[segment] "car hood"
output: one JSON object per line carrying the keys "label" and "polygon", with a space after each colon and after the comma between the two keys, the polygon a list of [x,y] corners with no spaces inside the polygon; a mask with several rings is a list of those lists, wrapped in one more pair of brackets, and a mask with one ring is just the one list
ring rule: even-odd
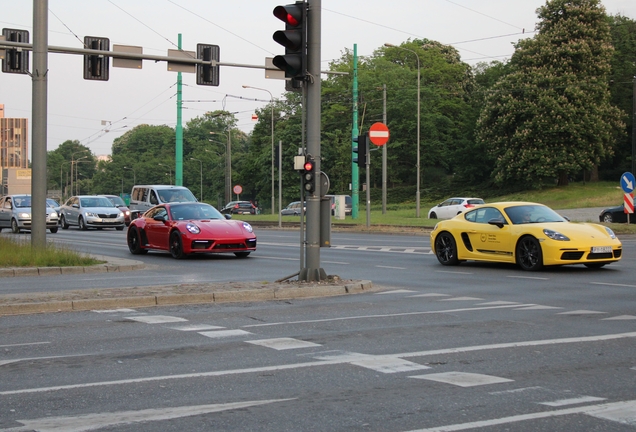
{"label": "car hood", "polygon": [[[14,210],[14,212],[24,213],[28,213],[30,214],[32,213],[32,209],[29,207],[16,207]],[[46,207],[46,214],[49,215],[53,212],[55,211],[56,213],[58,212],[54,209],[49,207]]]}
{"label": "car hood", "polygon": [[80,209],[84,212],[89,212],[105,214],[118,214],[122,212],[117,208],[113,207],[83,207]]}
{"label": "car hood", "polygon": [[[604,226],[598,224],[584,223],[557,222],[553,223],[541,223],[522,225],[517,226],[523,227],[529,230],[541,232],[545,229],[556,231],[568,237],[571,241],[592,246],[606,244],[621,244],[617,238],[612,239]],[[539,232],[534,234],[539,236]]]}
{"label": "car hood", "polygon": [[248,236],[254,236],[253,232],[251,233],[243,228],[243,221],[234,220],[217,219],[213,220],[198,220],[178,221],[182,225],[189,223],[197,225],[201,229],[201,233],[212,234],[216,236],[223,234],[229,236],[238,236],[243,237]]}

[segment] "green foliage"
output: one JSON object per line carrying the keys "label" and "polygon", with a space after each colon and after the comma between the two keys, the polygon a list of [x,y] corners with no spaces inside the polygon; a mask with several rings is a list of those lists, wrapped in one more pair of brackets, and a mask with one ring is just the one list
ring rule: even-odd
{"label": "green foliage", "polygon": [[31,246],[30,242],[12,239],[5,237],[0,237],[0,267],[45,267],[49,266],[53,267],[70,266],[88,266],[103,263],[90,257],[71,250],[50,244],[44,249],[40,249],[34,250]]}

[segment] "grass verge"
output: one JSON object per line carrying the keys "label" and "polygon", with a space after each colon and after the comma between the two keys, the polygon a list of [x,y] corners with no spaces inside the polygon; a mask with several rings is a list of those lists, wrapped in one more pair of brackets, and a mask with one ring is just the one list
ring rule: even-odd
{"label": "grass verge", "polygon": [[79,266],[87,266],[104,263],[83,254],[51,244],[48,244],[45,249],[32,249],[30,239],[14,239],[6,237],[0,237],[0,267],[6,268],[15,267],[56,267]]}

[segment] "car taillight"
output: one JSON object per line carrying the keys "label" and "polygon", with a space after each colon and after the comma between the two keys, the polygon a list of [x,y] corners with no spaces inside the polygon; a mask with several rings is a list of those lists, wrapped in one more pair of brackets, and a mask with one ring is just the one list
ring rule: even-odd
{"label": "car taillight", "polygon": [[239,208],[239,205],[237,204],[235,204],[234,208],[237,209]]}
{"label": "car taillight", "polygon": [[474,205],[469,203],[468,204],[464,204],[465,209],[466,208],[470,208],[474,207]]}

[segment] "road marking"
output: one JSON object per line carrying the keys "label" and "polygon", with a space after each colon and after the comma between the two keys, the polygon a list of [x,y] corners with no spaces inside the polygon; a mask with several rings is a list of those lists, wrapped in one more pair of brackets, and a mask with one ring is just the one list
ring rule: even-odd
{"label": "road marking", "polygon": [[452,297],[454,298],[450,298],[438,300],[438,301],[442,302],[451,301],[472,301],[485,300],[481,298],[469,297]]}
{"label": "road marking", "polygon": [[46,344],[50,344],[51,342],[46,341],[44,342],[35,342],[16,344],[12,344],[0,345],[0,348],[6,348],[13,347],[26,346],[35,345]]}
{"label": "road marking", "polygon": [[543,390],[543,387],[539,386],[532,386],[534,387],[530,387],[520,388],[514,389],[501,391],[489,392],[490,395],[496,395],[507,394],[522,393],[522,392],[538,390]]}
{"label": "road marking", "polygon": [[633,419],[636,414],[636,401],[628,401],[581,407],[528,414],[517,415],[513,416],[474,422],[442,426],[431,428],[413,430],[408,432],[442,432],[459,431],[463,430],[501,425],[531,420],[577,414],[586,414],[591,416],[615,421],[629,425],[633,425]]}
{"label": "road marking", "polygon": [[37,357],[23,358],[0,360],[0,366],[27,361],[31,362],[35,361],[65,358],[80,357],[84,355],[79,354],[77,355],[52,356]]}
{"label": "road marking", "polygon": [[557,314],[568,315],[579,315],[598,314],[606,314],[606,312],[593,311],[589,310],[574,310],[576,311],[562,312]]}
{"label": "road marking", "polygon": [[278,350],[284,350],[304,348],[313,347],[318,347],[322,345],[300,340],[292,338],[275,338],[273,339],[264,339],[260,340],[244,341],[248,343]]}
{"label": "road marking", "polygon": [[452,271],[437,270],[434,272],[439,273],[457,274],[466,275],[471,275],[475,273],[470,272]]}
{"label": "road marking", "polygon": [[193,325],[175,326],[169,326],[167,327],[174,330],[185,331],[195,331],[216,330],[222,329],[225,327],[209,325],[201,324],[203,325],[191,324]]}
{"label": "road marking", "polygon": [[371,355],[358,353],[344,352],[340,353],[315,356],[313,357],[320,360],[335,360],[373,370],[382,373],[394,373],[407,372],[419,370],[430,369],[430,367],[406,360],[400,358],[392,355]]}
{"label": "road marking", "polygon": [[516,308],[520,306],[532,306],[530,305],[505,305],[501,306],[490,306],[465,308],[451,309],[436,311],[404,312],[406,313],[385,314],[367,315],[334,318],[294,321],[244,325],[243,328],[258,327],[262,327],[282,325],[303,324],[308,323],[331,322],[343,321],[361,319],[390,318],[390,317],[407,316],[431,314],[440,314],[462,312],[468,312],[486,310],[510,308]]}
{"label": "road marking", "polygon": [[492,301],[494,302],[489,302],[477,304],[478,306],[491,305],[517,305],[521,304],[517,302],[503,301]]}
{"label": "road marking", "polygon": [[509,278],[521,279],[540,280],[548,280],[551,278],[540,277],[522,276],[505,276]]}
{"label": "road marking", "polygon": [[237,336],[242,336],[247,335],[252,333],[246,331],[240,330],[214,330],[216,331],[211,331],[197,332],[200,334],[207,337],[212,338],[219,338]]}
{"label": "road marking", "polygon": [[417,295],[409,296],[409,298],[420,297],[450,297],[450,295],[446,294],[432,293],[429,293],[425,294],[421,294]]}
{"label": "road marking", "polygon": [[591,402],[598,402],[607,399],[603,398],[588,396],[584,396],[577,398],[563,399],[550,402],[540,402],[539,404],[548,406],[557,407],[571,405],[586,403]]}
{"label": "road marking", "polygon": [[632,288],[636,288],[636,285],[620,284],[607,283],[597,282],[590,282],[590,284],[608,286],[625,287]]}
{"label": "road marking", "polygon": [[[47,417],[38,419],[16,420],[26,426],[18,430],[36,430],[76,432],[100,429],[114,426],[174,419],[231,410],[242,409],[255,406],[287,401],[296,399],[295,398],[283,399],[260,400],[219,404],[200,405],[196,406],[166,407],[133,411],[124,411],[105,413],[94,413],[74,416]],[[8,428],[1,431],[17,431],[17,428]]]}
{"label": "road marking", "polygon": [[406,268],[405,267],[389,266],[376,265],[375,267],[379,268],[394,269],[402,270],[406,270]]}
{"label": "road marking", "polygon": [[[108,381],[74,384],[57,386],[0,391],[0,396],[23,394],[40,393],[73,389],[144,383],[180,379],[195,379],[199,378],[245,374],[279,371],[315,367],[320,367],[341,364],[350,362],[341,360],[328,360],[258,367],[197,373],[179,374]],[[388,355],[381,357],[400,358],[421,357],[470,352],[486,350],[538,346],[591,342],[598,342],[630,338],[636,338],[636,332],[623,333],[584,337],[525,341],[453,348],[415,352],[399,353]]]}
{"label": "road marking", "polygon": [[562,307],[558,307],[539,305],[534,305],[530,306],[527,306],[516,309],[514,310],[540,310],[559,309],[563,309]]}
{"label": "road marking", "polygon": [[423,379],[428,380],[450,384],[462,387],[469,387],[509,382],[513,382],[514,380],[493,376],[481,374],[458,372],[451,371],[449,372],[412,376],[408,377],[410,378]]}
{"label": "road marking", "polygon": [[105,313],[109,314],[114,313],[133,313],[137,312],[137,311],[133,309],[122,308],[120,309],[100,310],[92,310],[92,312],[101,313]]}
{"label": "road marking", "polygon": [[604,320],[635,320],[636,318],[636,316],[630,315],[623,315],[619,316],[601,319]]}
{"label": "road marking", "polygon": [[170,316],[156,315],[149,315],[145,316],[125,317],[125,319],[144,323],[149,324],[157,324],[177,322],[183,322],[188,320],[183,318]]}

